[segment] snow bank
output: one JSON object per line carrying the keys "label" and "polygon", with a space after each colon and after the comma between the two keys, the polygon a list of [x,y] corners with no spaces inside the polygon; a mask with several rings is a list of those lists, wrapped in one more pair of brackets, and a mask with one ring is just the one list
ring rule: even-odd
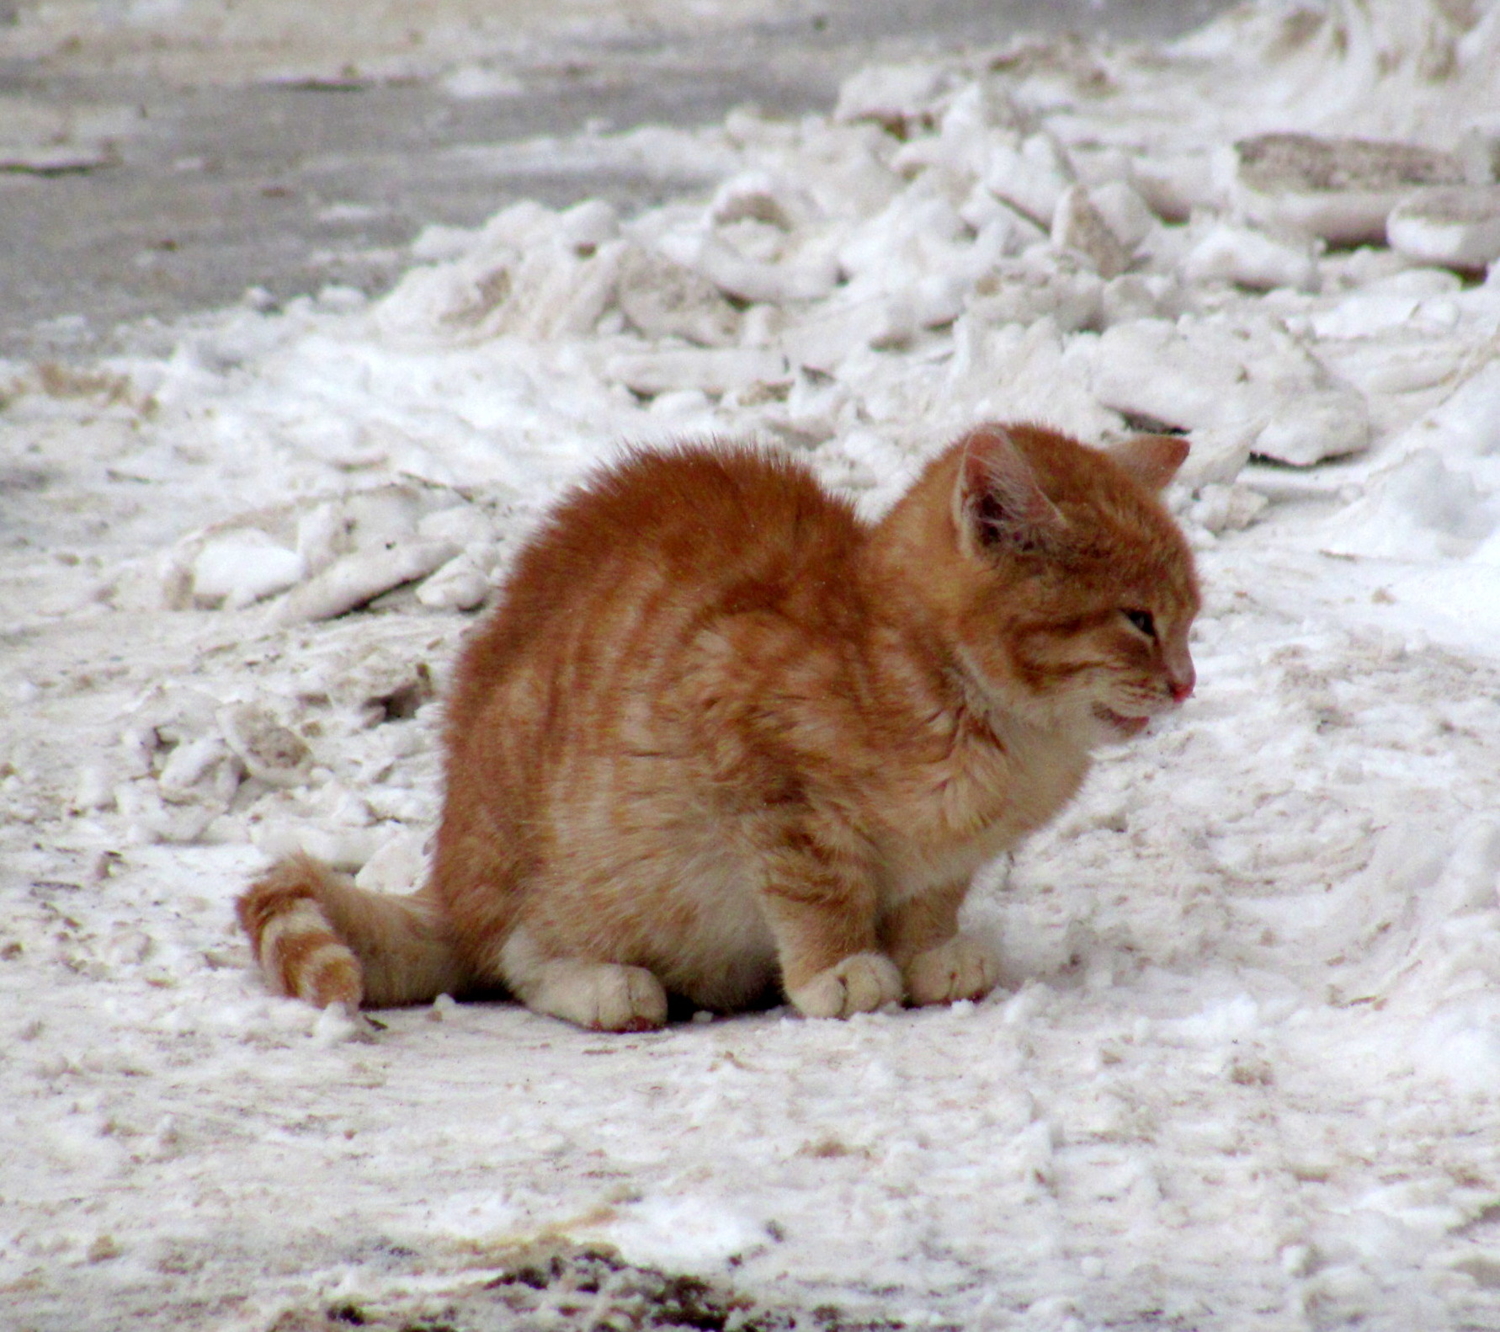
{"label": "snow bank", "polygon": [[[594,201],[561,213],[525,203],[472,230],[427,232],[404,279],[378,302],[335,288],[274,311],[258,300],[183,327],[176,353],[97,368],[4,367],[6,656],[0,660],[5,1124],[0,1127],[0,1299],[27,1327],[268,1326],[282,1304],[426,1296],[497,1271],[538,1241],[614,1244],[628,1261],[690,1269],[775,1301],[962,1328],[1500,1326],[1500,1155],[1493,1132],[1500,1075],[1500,276],[1487,272],[1495,183],[1496,14],[1459,5],[1332,4],[1321,12],[1252,5],[1177,47],[1126,53],[1049,40],[859,75],[832,114],[789,125],[741,113],[702,133],[662,130],[525,150],[692,163],[711,186],[630,218]],[[1042,419],[1101,443],[1138,429],[1187,431],[1195,453],[1173,500],[1199,552],[1209,596],[1195,640],[1201,687],[1187,709],[1103,760],[1079,802],[976,893],[972,923],[1000,941],[1007,985],[984,1004],[820,1024],[771,1013],[603,1039],[498,1004],[382,1014],[378,1032],[266,996],[231,925],[231,897],[263,858],[301,845],[391,892],[418,882],[437,811],[439,697],[449,662],[522,537],[562,487],[624,446],[712,433],[790,448],[873,513],[957,430],[985,417]]]}

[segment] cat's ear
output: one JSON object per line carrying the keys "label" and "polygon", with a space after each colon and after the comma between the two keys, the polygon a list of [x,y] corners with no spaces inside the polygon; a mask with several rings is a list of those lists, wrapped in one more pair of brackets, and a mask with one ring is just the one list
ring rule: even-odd
{"label": "cat's ear", "polygon": [[1160,491],[1170,483],[1189,454],[1190,446],[1187,439],[1178,435],[1152,434],[1139,434],[1109,448],[1109,456],[1140,483],[1153,490]]}
{"label": "cat's ear", "polygon": [[994,551],[1039,552],[1051,548],[1061,536],[1066,522],[1041,488],[1032,469],[1008,433],[1000,426],[986,426],[970,434],[960,445],[960,463],[953,496],[953,515],[961,549],[972,556]]}

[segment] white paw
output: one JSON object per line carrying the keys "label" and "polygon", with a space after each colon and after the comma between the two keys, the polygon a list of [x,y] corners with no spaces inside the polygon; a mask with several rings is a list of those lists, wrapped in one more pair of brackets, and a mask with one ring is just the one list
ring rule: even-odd
{"label": "white paw", "polygon": [[819,973],[802,986],[789,991],[789,997],[796,1008],[806,1016],[824,1018],[846,1018],[856,1013],[873,1011],[887,1004],[902,1002],[903,986],[899,970],[888,957],[877,953],[853,954]]}
{"label": "white paw", "polygon": [[917,955],[905,967],[905,979],[909,1000],[916,1005],[946,1003],[982,997],[995,987],[999,978],[999,962],[993,950],[986,944],[970,935],[959,933],[944,943]]}
{"label": "white paw", "polygon": [[525,1001],[533,1010],[556,1016],[590,1029],[617,1032],[649,1030],[663,1026],[667,1017],[667,992],[653,973],[641,967],[564,961],[545,964],[541,983]]}

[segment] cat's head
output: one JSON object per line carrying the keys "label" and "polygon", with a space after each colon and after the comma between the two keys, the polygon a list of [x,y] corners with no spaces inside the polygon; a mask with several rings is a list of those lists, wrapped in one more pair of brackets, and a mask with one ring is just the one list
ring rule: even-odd
{"label": "cat's head", "polygon": [[1168,436],[1138,436],[1107,451],[1092,449],[1049,430],[1030,426],[985,426],[953,445],[947,531],[958,559],[949,565],[962,584],[957,646],[966,670],[997,702],[1043,723],[1085,728],[1096,739],[1122,739],[1142,730],[1150,718],[1179,704],[1192,693],[1196,677],[1187,637],[1201,601],[1191,550],[1158,496],[1189,452],[1186,440]]}

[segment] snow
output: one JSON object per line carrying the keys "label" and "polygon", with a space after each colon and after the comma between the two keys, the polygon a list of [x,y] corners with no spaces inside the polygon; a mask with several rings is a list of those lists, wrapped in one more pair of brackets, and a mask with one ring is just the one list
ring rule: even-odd
{"label": "snow", "polygon": [[1398,251],[1420,262],[1474,269],[1483,268],[1500,257],[1500,191],[1489,185],[1447,191],[1434,195],[1419,195],[1402,203],[1390,214],[1387,231],[1390,243]]}
{"label": "snow", "polygon": [[[1249,213],[1214,164],[1248,134],[1367,135],[1437,149],[1494,97],[1500,12],[1433,3],[1330,6],[1325,17],[1263,3],[1170,48],[1121,51],[1047,41],[860,75],[831,116],[783,124],[742,112],[703,132],[661,129],[529,147],[537,157],[691,163],[704,191],[629,219],[596,202],[562,213],[522,204],[472,232],[430,230],[394,292],[375,303],[337,288],[274,309],[263,297],[182,325],[174,354],[124,356],[99,367],[1,366],[4,653],[0,658],[0,1088],[0,1309],[15,1328],[269,1327],[279,1312],[470,1290],[542,1245],[612,1244],[624,1259],[728,1283],[761,1304],[976,1329],[1500,1328],[1500,280],[1373,245],[1334,249],[1262,224],[1266,179]],[[1095,440],[1162,426],[1193,433],[1194,468],[1171,497],[1199,554],[1208,599],[1195,636],[1199,693],[1181,712],[1102,760],[1079,801],[975,892],[970,923],[1001,943],[1004,985],[983,1003],[814,1023],[780,1010],[601,1038],[496,1002],[380,1013],[378,1027],[267,995],[232,922],[232,898],[265,858],[301,844],[389,892],[416,884],[436,815],[441,682],[476,608],[553,498],[621,447],[707,433],[780,442],[874,513],[958,427],[992,415],[1043,418]]]}

